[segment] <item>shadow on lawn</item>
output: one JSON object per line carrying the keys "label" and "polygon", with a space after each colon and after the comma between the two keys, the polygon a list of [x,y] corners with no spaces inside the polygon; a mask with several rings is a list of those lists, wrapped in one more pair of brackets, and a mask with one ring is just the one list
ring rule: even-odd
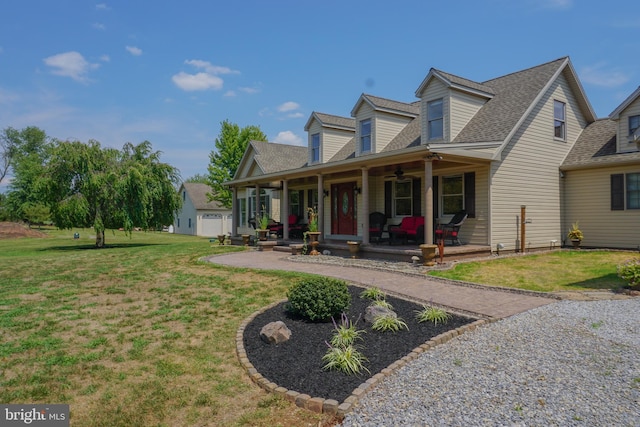
{"label": "shadow on lawn", "polygon": [[598,290],[611,290],[615,292],[620,290],[626,285],[625,281],[618,277],[617,273],[611,273],[606,275],[568,284],[566,286],[570,288],[582,288]]}
{"label": "shadow on lawn", "polygon": [[124,243],[106,244],[101,248],[96,247],[95,244],[83,244],[64,246],[52,246],[40,249],[40,251],[64,251],[71,252],[75,251],[94,250],[103,250],[116,249],[131,248],[153,246],[162,246],[165,244],[159,243],[141,243],[137,242],[135,243]]}

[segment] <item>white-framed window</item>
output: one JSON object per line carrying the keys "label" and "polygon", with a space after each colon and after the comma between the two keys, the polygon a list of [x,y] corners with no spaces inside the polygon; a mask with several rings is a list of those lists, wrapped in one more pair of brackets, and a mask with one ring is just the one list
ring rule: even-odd
{"label": "white-framed window", "polygon": [[413,208],[412,204],[413,200],[412,195],[412,180],[410,179],[399,181],[395,181],[394,186],[394,216],[411,216],[413,212]]}
{"label": "white-framed window", "polygon": [[441,213],[443,215],[453,215],[464,209],[464,178],[462,174],[461,175],[447,176],[442,176]]}
{"label": "white-framed window", "polygon": [[301,213],[300,206],[300,192],[297,190],[290,190],[289,193],[289,214],[294,214],[299,215],[300,211]]}
{"label": "white-framed window", "polygon": [[246,198],[239,198],[238,202],[239,204],[240,221],[239,224],[244,225],[246,225],[248,220],[247,209],[247,202]]}
{"label": "white-framed window", "polygon": [[566,105],[563,101],[554,100],[554,138],[562,140],[566,140],[566,121],[565,117],[566,109]]}
{"label": "white-framed window", "polygon": [[320,161],[320,137],[319,133],[318,133],[311,135],[311,159],[312,163],[316,163]]}
{"label": "white-framed window", "polygon": [[442,139],[444,136],[443,129],[444,131],[443,108],[443,99],[436,99],[438,100],[429,101],[427,104],[428,135],[428,140]]}
{"label": "white-framed window", "polygon": [[[251,189],[247,192],[249,219],[256,217],[258,210],[255,204],[255,189]],[[260,191],[260,195],[259,206],[261,210],[263,206],[265,211],[269,216],[271,212],[270,203],[271,199],[269,194],[267,194],[266,190],[262,189]]]}
{"label": "white-framed window", "polygon": [[[629,136],[633,136],[636,131],[640,128],[640,115],[636,115],[634,116],[630,116],[629,119]],[[634,141],[629,141],[632,142]]]}
{"label": "white-framed window", "polygon": [[360,148],[361,152],[371,152],[371,119],[367,119],[360,122]]}

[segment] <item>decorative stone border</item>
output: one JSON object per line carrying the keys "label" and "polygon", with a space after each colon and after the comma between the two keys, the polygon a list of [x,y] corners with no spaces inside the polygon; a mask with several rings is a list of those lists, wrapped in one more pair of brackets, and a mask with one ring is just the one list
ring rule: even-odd
{"label": "decorative stone border", "polygon": [[318,413],[332,415],[342,418],[355,407],[362,396],[385,378],[416,358],[421,354],[466,332],[472,331],[483,325],[495,322],[500,319],[494,318],[484,318],[446,332],[432,338],[428,341],[414,349],[408,354],[390,365],[361,384],[341,403],[333,399],[327,399],[315,397],[282,387],[261,375],[249,360],[243,344],[244,333],[247,326],[256,316],[286,301],[285,299],[267,306],[257,311],[244,320],[239,327],[236,334],[236,351],[240,363],[250,377],[252,381],[265,390],[280,396],[302,408]]}

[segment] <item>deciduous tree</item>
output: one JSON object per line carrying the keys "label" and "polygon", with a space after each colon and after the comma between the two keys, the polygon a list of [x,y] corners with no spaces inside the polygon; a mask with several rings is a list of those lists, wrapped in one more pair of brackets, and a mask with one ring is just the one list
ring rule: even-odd
{"label": "deciduous tree", "polygon": [[251,140],[267,141],[266,135],[262,132],[258,126],[248,126],[241,128],[237,125],[226,120],[221,123],[221,129],[218,137],[215,141],[215,149],[210,154],[210,163],[208,167],[208,178],[207,183],[212,187],[212,193],[209,195],[211,200],[216,200],[229,209],[232,207],[232,191],[223,184],[231,180],[234,176],[244,153],[248,145]]}
{"label": "deciduous tree", "polygon": [[54,224],[60,228],[93,227],[96,233],[96,247],[104,247],[105,229],[123,228],[127,232],[131,232],[133,228],[154,229],[173,222],[173,217],[182,205],[175,188],[180,181],[178,170],[160,160],[160,153],[152,151],[151,143],[146,141],[138,145],[127,143],[122,150],[101,147],[99,142],[92,140],[87,143],[77,142],[61,142],[56,146],[48,163],[39,190],[49,203]]}

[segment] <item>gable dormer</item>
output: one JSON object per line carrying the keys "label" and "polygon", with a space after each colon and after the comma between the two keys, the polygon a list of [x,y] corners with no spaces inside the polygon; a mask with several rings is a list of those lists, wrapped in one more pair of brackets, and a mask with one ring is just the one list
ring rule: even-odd
{"label": "gable dormer", "polygon": [[321,113],[313,112],[304,128],[308,135],[308,164],[326,163],[355,136],[355,120],[350,118],[343,117]]}
{"label": "gable dormer", "polygon": [[639,86],[625,101],[610,114],[609,118],[616,122],[617,134],[617,142],[616,153],[632,152],[640,149],[640,88]]}
{"label": "gable dormer", "polygon": [[381,152],[406,126],[410,122],[419,115],[419,102],[409,103],[400,102],[365,94],[361,94],[350,114],[355,118],[356,142],[355,156],[357,156]]}
{"label": "gable dormer", "polygon": [[452,141],[487,101],[493,98],[494,94],[493,90],[488,86],[452,75],[432,68],[416,91],[416,96],[420,98],[422,123],[422,144],[437,143],[446,143]]}

